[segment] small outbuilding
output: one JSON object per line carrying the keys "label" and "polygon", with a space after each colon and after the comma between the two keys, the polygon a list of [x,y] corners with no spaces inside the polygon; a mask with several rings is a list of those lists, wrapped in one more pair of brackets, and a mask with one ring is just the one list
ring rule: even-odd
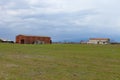
{"label": "small outbuilding", "polygon": [[3,41],[1,38],[0,40],[1,44]]}
{"label": "small outbuilding", "polygon": [[0,43],[14,43],[14,41],[7,40],[3,39],[0,39]]}
{"label": "small outbuilding", "polygon": [[16,43],[21,44],[51,44],[51,42],[52,42],[50,37],[42,36],[38,36],[24,35],[17,35],[16,38]]}
{"label": "small outbuilding", "polygon": [[90,38],[88,42],[86,43],[91,44],[110,44],[110,39],[108,38]]}

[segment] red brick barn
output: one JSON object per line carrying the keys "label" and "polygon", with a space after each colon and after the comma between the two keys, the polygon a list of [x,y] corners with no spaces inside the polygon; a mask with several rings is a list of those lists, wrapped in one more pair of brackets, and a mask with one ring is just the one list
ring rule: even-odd
{"label": "red brick barn", "polygon": [[22,35],[17,35],[16,38],[16,43],[21,44],[51,44],[51,38],[50,37],[40,36],[36,36]]}

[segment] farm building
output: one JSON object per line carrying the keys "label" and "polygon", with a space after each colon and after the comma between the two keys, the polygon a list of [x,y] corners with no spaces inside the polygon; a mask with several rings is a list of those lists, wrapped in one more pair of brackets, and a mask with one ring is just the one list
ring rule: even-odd
{"label": "farm building", "polygon": [[90,38],[88,42],[86,43],[91,44],[109,44],[110,43],[110,39],[108,38]]}
{"label": "farm building", "polygon": [[37,36],[23,35],[17,35],[16,38],[16,43],[21,44],[51,44],[51,38],[49,37],[41,36]]}
{"label": "farm building", "polygon": [[0,43],[14,43],[14,41],[7,40],[3,39],[0,39]]}
{"label": "farm building", "polygon": [[0,42],[3,42],[2,38],[1,40],[0,38]]}

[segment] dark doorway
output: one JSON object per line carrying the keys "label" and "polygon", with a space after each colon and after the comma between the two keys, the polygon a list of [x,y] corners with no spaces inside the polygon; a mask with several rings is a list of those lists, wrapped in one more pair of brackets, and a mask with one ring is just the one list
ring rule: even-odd
{"label": "dark doorway", "polygon": [[21,44],[24,44],[24,39],[22,39],[21,42]]}
{"label": "dark doorway", "polygon": [[99,40],[97,43],[98,44],[100,44]]}

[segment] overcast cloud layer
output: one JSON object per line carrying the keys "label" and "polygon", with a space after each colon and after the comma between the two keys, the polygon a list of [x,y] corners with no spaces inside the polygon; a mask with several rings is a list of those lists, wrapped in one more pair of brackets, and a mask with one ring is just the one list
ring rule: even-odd
{"label": "overcast cloud layer", "polygon": [[37,35],[48,36],[52,37],[52,40],[55,41],[78,41],[92,37],[106,37],[116,41],[120,41],[119,36],[120,36],[119,31],[120,33],[120,9],[119,11],[120,5],[120,0],[0,0],[0,37],[14,40],[16,35],[21,34]]}

